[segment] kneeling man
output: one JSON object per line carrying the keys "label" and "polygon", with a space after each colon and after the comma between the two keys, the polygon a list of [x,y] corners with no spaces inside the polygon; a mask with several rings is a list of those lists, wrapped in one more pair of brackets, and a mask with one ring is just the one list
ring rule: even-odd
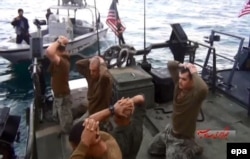
{"label": "kneeling man", "polygon": [[203,149],[194,141],[195,137],[196,125],[197,118],[202,104],[208,93],[208,88],[206,84],[200,76],[198,75],[196,67],[192,64],[183,64],[176,61],[170,61],[168,64],[168,68],[171,75],[175,84],[173,104],[172,124],[166,126],[165,130],[164,130],[155,136],[149,148],[149,153],[153,155],[166,155],[166,159],[190,159],[197,155],[201,154]]}

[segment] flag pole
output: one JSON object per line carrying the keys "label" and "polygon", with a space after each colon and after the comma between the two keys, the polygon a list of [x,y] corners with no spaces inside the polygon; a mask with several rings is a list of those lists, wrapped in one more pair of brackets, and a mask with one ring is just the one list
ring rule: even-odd
{"label": "flag pole", "polygon": [[97,34],[97,38],[98,52],[98,56],[100,56],[100,50],[99,37],[99,33],[98,29],[99,25],[99,21],[97,25],[96,21],[97,23],[97,13],[96,4],[96,0],[94,0],[95,12],[95,22]]}
{"label": "flag pole", "polygon": [[[60,6],[60,0],[58,0],[58,6]],[[57,9],[57,16],[59,13],[59,9]]]}
{"label": "flag pole", "polygon": [[144,0],[144,51],[146,48],[146,0]]}
{"label": "flag pole", "polygon": [[[146,49],[146,0],[144,0],[144,52],[145,52]],[[146,62],[146,53],[145,53],[144,53],[143,57],[143,62]]]}

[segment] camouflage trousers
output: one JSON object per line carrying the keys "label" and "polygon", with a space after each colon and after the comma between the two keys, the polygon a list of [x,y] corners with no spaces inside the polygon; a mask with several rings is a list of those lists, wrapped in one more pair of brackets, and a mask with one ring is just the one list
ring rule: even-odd
{"label": "camouflage trousers", "polygon": [[[106,121],[104,121],[100,122],[99,126],[101,131],[110,132],[113,130],[113,126],[109,119]],[[85,119],[89,117],[89,112],[88,111],[79,118],[74,121],[74,125],[79,122],[83,122]]]}
{"label": "camouflage trousers", "polygon": [[165,155],[166,157],[166,159],[192,159],[197,155],[202,153],[202,147],[197,144],[194,140],[195,139],[179,139],[173,136],[171,132],[172,130],[171,126],[169,125],[167,125],[165,129],[161,132],[156,135],[153,140],[149,147],[148,152],[152,155]]}
{"label": "camouflage trousers", "polygon": [[71,109],[72,103],[71,95],[68,95],[63,97],[57,98],[55,96],[53,103],[53,117],[58,117],[62,132],[65,133],[69,133],[70,129],[71,130],[73,122],[73,118]]}

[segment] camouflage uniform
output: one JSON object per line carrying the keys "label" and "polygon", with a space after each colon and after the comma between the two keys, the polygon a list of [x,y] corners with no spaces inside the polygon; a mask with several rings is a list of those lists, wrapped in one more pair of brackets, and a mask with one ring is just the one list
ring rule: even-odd
{"label": "camouflage uniform", "polygon": [[198,155],[202,153],[202,147],[199,146],[194,140],[195,139],[179,139],[173,136],[171,132],[172,132],[172,127],[169,125],[167,125],[165,129],[161,132],[156,135],[150,145],[149,150],[148,150],[150,154],[155,155],[166,155],[166,159],[191,159]]}
{"label": "camouflage uniform", "polygon": [[71,129],[73,122],[73,118],[71,110],[72,102],[71,95],[66,95],[68,96],[60,97],[55,97],[53,103],[53,115],[54,117],[58,115],[59,120],[61,128],[64,133],[69,133],[69,132]]}

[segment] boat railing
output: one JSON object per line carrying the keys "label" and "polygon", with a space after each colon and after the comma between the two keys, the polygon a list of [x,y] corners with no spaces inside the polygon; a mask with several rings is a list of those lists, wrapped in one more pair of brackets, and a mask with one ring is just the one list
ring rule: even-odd
{"label": "boat railing", "polygon": [[[199,64],[200,63],[195,62],[195,54],[192,56],[194,56],[193,63],[196,65],[200,66],[202,69],[201,74],[202,78],[206,80],[210,85],[211,83],[211,88],[213,93],[215,92],[216,88],[216,81],[218,77],[217,78],[216,65],[216,57],[217,59],[216,49],[212,46],[207,45],[202,43],[190,40],[188,40],[189,42],[194,43],[200,47],[203,47],[208,49],[206,57],[204,61],[203,65]],[[212,54],[212,62],[211,66],[207,65],[209,64],[210,57]]]}
{"label": "boat railing", "polygon": [[[198,66],[202,68],[202,77],[205,79],[207,79],[208,83],[211,84],[212,92],[215,92],[216,88],[216,81],[218,77],[217,78],[216,65],[216,56],[217,58],[216,49],[212,46],[208,45],[198,42],[190,40],[187,40],[187,48],[184,54],[189,56],[189,62],[193,63]],[[151,44],[147,47],[145,49],[137,50],[136,51],[135,56],[140,55],[146,55],[150,53],[153,49],[164,48],[171,46],[170,45],[170,44],[167,40],[166,42],[160,43]],[[199,64],[200,63],[195,62],[195,58],[196,50],[199,47],[203,47],[208,49],[207,53],[206,58],[203,65]],[[209,60],[211,55],[212,55],[212,63],[210,67],[208,64]]]}
{"label": "boat railing", "polygon": [[242,52],[242,49],[244,44],[244,40],[245,38],[227,33],[222,32],[218,31],[212,30],[209,39],[210,46],[213,46],[215,42],[220,40],[220,36],[216,35],[218,34],[234,38],[238,39],[240,41],[239,44],[238,49],[236,53],[235,59],[231,59],[223,55],[219,54],[217,54],[217,56],[232,62],[234,63],[232,69],[232,71],[231,71],[229,76],[226,82],[225,81],[226,87],[227,85],[229,89],[232,85],[232,81],[235,71],[236,71],[241,52]]}
{"label": "boat railing", "polygon": [[33,63],[29,69],[30,69],[31,73],[31,77],[33,82],[34,96],[34,100],[33,100],[29,109],[29,117],[28,126],[29,124],[28,133],[28,137],[26,150],[26,154],[25,159],[38,159],[37,154],[36,135],[36,129],[38,125],[39,121],[40,114],[38,113],[41,113],[41,106],[38,104],[41,103],[41,89],[39,83],[39,77],[40,73],[39,64],[37,58],[34,58],[34,59]]}
{"label": "boat railing", "polygon": [[25,159],[36,159],[39,157],[37,157],[36,140],[35,122],[35,108],[36,110],[34,103],[35,102],[32,102],[29,110],[29,124],[28,135],[29,133],[28,137],[26,151]]}

